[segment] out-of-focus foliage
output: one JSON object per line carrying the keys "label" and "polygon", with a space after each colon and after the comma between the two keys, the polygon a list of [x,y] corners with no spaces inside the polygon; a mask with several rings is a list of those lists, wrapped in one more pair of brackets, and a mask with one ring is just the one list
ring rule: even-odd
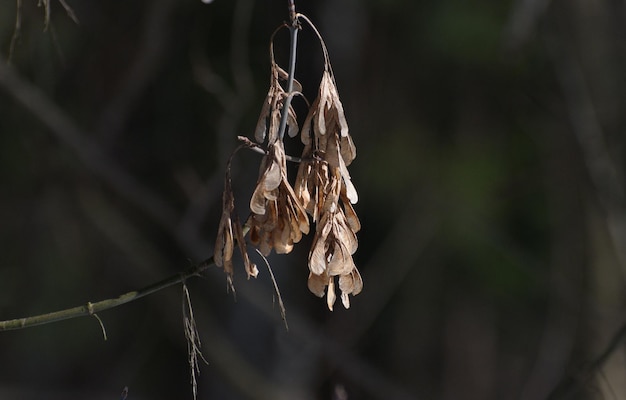
{"label": "out-of-focus foliage", "polygon": [[[284,330],[267,271],[259,266],[259,278],[247,280],[243,268],[235,268],[236,303],[226,289],[226,277],[216,269],[188,283],[205,359],[198,381],[199,399],[544,399],[559,383],[597,357],[624,320],[624,269],[626,265],[626,204],[624,198],[625,58],[625,5],[603,0],[469,1],[327,0],[295,4],[318,25],[327,43],[338,88],[358,154],[350,169],[360,197],[355,207],[362,222],[355,262],[364,279],[364,291],[351,301],[351,309],[332,312],[306,289],[307,255],[304,250],[269,258],[285,303],[290,332]],[[110,297],[149,284],[211,255],[220,216],[222,181],[226,161],[240,134],[252,137],[269,81],[268,39],[275,28],[288,17],[286,1],[266,1],[68,1],[81,23],[74,24],[58,1],[51,0],[51,22],[44,32],[44,9],[34,0],[22,0],[21,29],[8,69],[1,69],[0,93],[0,320],[32,315]],[[179,287],[101,314],[109,338],[104,342],[97,319],[82,319],[0,334],[0,398],[41,399],[112,399],[129,386],[129,399],[191,398]],[[625,367],[619,351],[570,386],[576,399],[626,397]],[[296,75],[307,98],[314,99],[323,69],[321,49],[312,31],[301,32]],[[249,199],[258,175],[259,154],[241,151],[232,166],[235,199]],[[0,15],[0,62],[7,61],[16,19],[16,2],[6,2]],[[32,85],[48,100],[46,108],[20,101],[10,84]],[[275,50],[279,64],[287,65],[287,33],[276,36]],[[79,139],[66,136],[58,116],[68,119]],[[302,145],[294,138],[286,152],[298,156]],[[306,115],[304,102],[295,99],[297,115]],[[110,168],[136,180],[129,183]],[[239,200],[243,220],[246,203]]]}

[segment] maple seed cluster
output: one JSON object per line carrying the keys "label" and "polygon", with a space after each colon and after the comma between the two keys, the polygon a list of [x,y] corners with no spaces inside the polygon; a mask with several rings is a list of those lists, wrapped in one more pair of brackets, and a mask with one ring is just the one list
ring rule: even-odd
{"label": "maple seed cluster", "polygon": [[[364,285],[352,257],[358,246],[356,234],[360,229],[360,223],[352,205],[359,200],[347,168],[356,156],[356,149],[351,137],[326,52],[326,63],[316,99],[310,107],[300,133],[304,148],[293,188],[287,178],[286,157],[282,138],[279,133],[280,120],[287,96],[301,95],[302,85],[294,80],[293,93],[287,93],[281,84],[289,75],[276,64],[271,50],[271,76],[270,87],[262,108],[255,132],[255,138],[258,143],[267,143],[266,153],[261,163],[258,181],[250,201],[251,214],[246,223],[250,241],[265,257],[273,250],[279,254],[289,253],[302,237],[310,232],[309,215],[315,224],[315,234],[308,258],[309,275],[308,286],[311,292],[320,297],[326,295],[328,308],[332,311],[336,298],[336,284],[337,280],[342,303],[346,309],[350,306],[349,295],[357,295]],[[216,244],[215,264],[225,267],[232,288],[232,254],[235,240],[239,243],[248,276],[256,276],[258,271],[245,254],[243,234],[235,215],[229,176],[223,199],[223,212]],[[290,137],[295,137],[299,131],[296,113],[289,104],[286,131]]]}

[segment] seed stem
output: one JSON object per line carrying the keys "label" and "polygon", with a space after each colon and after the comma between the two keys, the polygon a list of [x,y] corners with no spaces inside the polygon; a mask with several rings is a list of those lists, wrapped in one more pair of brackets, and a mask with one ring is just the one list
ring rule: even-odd
{"label": "seed stem", "polygon": [[292,99],[293,85],[295,77],[296,56],[298,33],[300,27],[295,9],[295,4],[293,0],[289,0],[289,9],[291,21],[291,25],[289,26],[290,36],[290,48],[289,63],[287,85],[286,91],[287,95],[286,100],[285,98],[281,112],[281,118],[278,132],[278,136],[282,141],[283,139],[286,128],[289,110]]}

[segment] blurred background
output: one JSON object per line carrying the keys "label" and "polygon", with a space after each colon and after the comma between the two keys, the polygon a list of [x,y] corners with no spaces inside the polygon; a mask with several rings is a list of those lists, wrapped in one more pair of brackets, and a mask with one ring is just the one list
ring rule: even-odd
{"label": "blurred background", "polygon": [[[282,323],[268,271],[258,258],[260,277],[248,281],[240,263],[235,275],[236,299],[228,292],[224,272],[215,267],[187,282],[205,359],[198,381],[198,399],[626,399],[626,362],[620,327],[625,323],[626,205],[624,194],[624,130],[626,126],[626,4],[607,0],[428,0],[296,1],[297,8],[316,23],[326,42],[358,155],[350,169],[361,200],[355,207],[363,226],[355,259],[366,285],[347,311],[337,304],[333,313],[306,288],[309,236],[290,255],[269,257],[286,308],[289,331]],[[79,22],[75,23],[60,0],[50,0],[50,20],[37,0],[6,1],[0,18],[0,319],[25,317],[105,299],[146,286],[211,256],[220,214],[224,166],[240,135],[252,136],[269,80],[268,37],[288,17],[286,1],[221,0],[67,1]],[[99,315],[109,338],[105,340],[96,318],[82,318],[0,334],[0,399],[117,399],[127,385],[130,399],[192,399],[183,322],[183,294],[179,285]],[[310,100],[314,99],[322,72],[322,52],[312,30],[305,27],[299,38],[297,76]],[[233,163],[233,184],[239,213],[244,219],[261,157],[242,150]],[[287,68],[288,36],[285,30],[275,40],[277,61]],[[300,155],[300,141],[290,140],[289,153]],[[307,113],[303,101],[295,100],[300,119]]]}

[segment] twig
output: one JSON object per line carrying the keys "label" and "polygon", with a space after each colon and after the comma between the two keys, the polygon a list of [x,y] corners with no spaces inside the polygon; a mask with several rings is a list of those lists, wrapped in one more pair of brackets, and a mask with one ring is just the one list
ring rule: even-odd
{"label": "twig", "polygon": [[605,349],[592,363],[582,370],[574,375],[569,376],[558,384],[552,391],[547,398],[547,400],[553,400],[569,398],[581,389],[581,383],[585,382],[591,378],[595,372],[599,370],[618,347],[623,344],[626,339],[626,324],[625,322],[615,334]]}
{"label": "twig", "polygon": [[297,17],[296,11],[295,4],[294,0],[288,0],[288,6],[289,10],[290,20],[292,23],[292,25],[296,23]]}
{"label": "twig", "polygon": [[290,35],[290,50],[287,86],[286,90],[287,96],[282,107],[280,124],[278,131],[278,136],[282,141],[286,129],[290,105],[293,97],[292,93],[295,76],[298,30],[299,32],[300,27],[295,10],[295,5],[293,0],[289,0],[289,5],[291,24],[289,27]]}
{"label": "twig", "polygon": [[22,0],[16,0],[16,19],[14,31],[11,39],[8,58],[8,62],[10,65],[15,50],[15,46],[20,37],[21,31],[21,16]]}
{"label": "twig", "polygon": [[149,295],[179,283],[190,277],[195,276],[214,264],[212,257],[204,261],[189,268],[182,273],[176,274],[141,289],[123,294],[118,297],[99,301],[95,303],[88,302],[84,305],[40,315],[3,321],[0,321],[0,331],[14,330],[56,322],[64,320],[86,316],[92,316],[99,312],[114,308]]}
{"label": "twig", "polygon": [[50,23],[51,9],[50,4],[50,0],[41,0],[38,4],[39,6],[43,5],[45,10],[44,27],[44,31],[45,33],[48,29]]}
{"label": "twig", "polygon": [[79,22],[78,18],[73,10],[67,3],[65,0],[59,0],[59,2],[65,10],[70,19],[72,19],[73,22],[78,25],[80,23]]}
{"label": "twig", "polygon": [[[564,33],[554,30],[546,32],[545,45],[555,70],[556,75],[565,99],[572,130],[576,138],[597,199],[601,209],[605,213],[604,220],[614,249],[614,253],[622,273],[621,279],[626,281],[626,251],[623,247],[626,243],[626,219],[623,214],[626,209],[626,188],[623,183],[622,165],[613,159],[608,142],[587,84],[582,66],[575,56],[574,50],[568,47],[569,41],[564,39]],[[582,388],[582,384],[590,381],[612,355],[626,339],[626,322],[614,335],[605,350],[589,364],[578,372],[564,377],[548,395],[547,400],[571,398]]]}
{"label": "twig", "polygon": [[[242,145],[244,145],[251,150],[260,154],[267,155],[267,151],[266,151],[258,144],[253,142],[245,136],[238,136],[237,139],[242,142]],[[286,160],[291,162],[298,163],[302,162],[302,159],[298,157],[287,155],[285,155]]]}
{"label": "twig", "polygon": [[45,125],[62,142],[72,149],[87,168],[121,194],[129,201],[151,216],[153,220],[169,231],[175,232],[178,219],[177,213],[159,196],[143,185],[128,173],[116,164],[93,142],[89,139],[89,135],[81,130],[67,114],[56,104],[49,99],[39,88],[22,78],[14,69],[10,67],[0,58],[0,86],[4,89]]}
{"label": "twig", "polygon": [[149,86],[157,77],[164,60],[168,45],[167,41],[172,35],[167,29],[171,26],[168,22],[174,10],[175,1],[169,0],[150,1],[150,8],[144,15],[139,46],[121,79],[115,83],[114,95],[104,107],[95,125],[95,130],[99,139],[106,147],[110,147],[114,142],[124,131],[139,100]]}

